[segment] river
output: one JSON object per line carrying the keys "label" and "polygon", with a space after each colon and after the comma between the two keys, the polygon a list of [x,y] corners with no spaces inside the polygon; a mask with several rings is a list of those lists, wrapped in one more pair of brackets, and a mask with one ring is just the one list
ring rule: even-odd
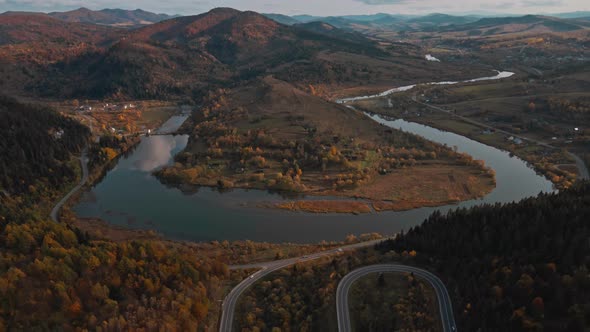
{"label": "river", "polygon": [[[551,183],[528,166],[526,162],[505,152],[459,135],[402,120],[388,120],[375,115],[369,115],[375,120],[387,126],[422,136],[433,141],[455,147],[460,152],[465,152],[477,159],[483,160],[496,171],[497,187],[484,198],[436,208],[421,208],[408,211],[375,213],[362,215],[322,214],[313,214],[256,208],[258,202],[281,201],[283,197],[265,191],[236,189],[229,192],[221,193],[211,188],[200,188],[197,192],[186,194],[175,188],[167,187],[152,175],[153,170],[172,163],[174,155],[184,149],[188,141],[188,135],[163,135],[144,137],[136,149],[129,155],[120,159],[116,167],[107,173],[103,180],[86,193],[74,209],[79,216],[99,218],[114,224],[132,228],[153,229],[169,238],[197,241],[222,240],[246,240],[276,242],[314,243],[324,240],[342,240],[348,235],[375,232],[390,235],[420,224],[435,210],[445,211],[459,207],[468,207],[484,203],[501,203],[510,202],[554,190]],[[187,117],[176,116],[163,125],[167,132],[175,131]],[[482,79],[497,79],[493,77]]]}

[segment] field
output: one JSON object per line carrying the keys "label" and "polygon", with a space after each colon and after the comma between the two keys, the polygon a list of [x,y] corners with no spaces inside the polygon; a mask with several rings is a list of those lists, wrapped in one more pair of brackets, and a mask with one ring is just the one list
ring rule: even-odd
{"label": "field", "polygon": [[460,134],[490,145],[509,151],[534,165],[536,169],[543,173],[560,188],[568,187],[574,182],[578,171],[574,160],[567,151],[583,156],[588,153],[588,128],[583,125],[590,122],[590,95],[585,89],[590,83],[588,72],[562,75],[558,78],[549,77],[544,81],[518,79],[523,73],[518,73],[516,78],[501,81],[451,86],[421,86],[411,91],[384,98],[357,102],[357,108],[402,118]]}

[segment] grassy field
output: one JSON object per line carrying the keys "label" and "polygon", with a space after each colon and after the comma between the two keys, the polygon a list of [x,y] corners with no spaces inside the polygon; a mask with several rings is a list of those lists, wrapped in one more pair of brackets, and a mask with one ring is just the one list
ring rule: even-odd
{"label": "grassy field", "polygon": [[[516,78],[494,82],[486,82],[449,86],[421,86],[416,89],[384,98],[356,102],[358,108],[401,118],[457,133],[489,145],[509,151],[534,165],[537,170],[543,173],[560,188],[569,187],[575,180],[577,169],[572,158],[567,153],[568,149],[580,155],[590,152],[590,130],[584,126],[590,122],[590,94],[587,89],[590,84],[590,76],[586,71],[586,75],[570,74],[544,80],[524,80]],[[549,144],[552,148],[528,141],[520,143],[507,139],[513,134]],[[511,134],[487,130],[483,125],[490,126]],[[447,113],[428,107],[429,104],[450,111]]]}

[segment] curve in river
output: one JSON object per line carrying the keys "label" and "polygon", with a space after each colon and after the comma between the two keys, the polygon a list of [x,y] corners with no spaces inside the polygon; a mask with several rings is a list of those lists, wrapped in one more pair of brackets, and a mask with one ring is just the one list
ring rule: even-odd
{"label": "curve in river", "polygon": [[[196,192],[189,194],[182,193],[179,189],[166,187],[151,175],[152,171],[173,162],[173,156],[184,149],[189,137],[168,135],[145,137],[135,151],[122,159],[91,191],[86,193],[74,210],[81,217],[95,217],[122,226],[153,229],[168,237],[196,241],[249,239],[256,241],[314,243],[324,240],[342,240],[348,235],[375,232],[390,234],[418,225],[435,210],[447,211],[459,207],[468,207],[484,203],[510,202],[553,190],[552,184],[533,170],[523,161],[504,151],[485,145],[462,136],[402,120],[391,121],[375,116],[371,116],[374,120],[391,127],[420,135],[430,140],[456,147],[458,151],[467,153],[478,159],[483,160],[496,171],[497,185],[494,191],[484,198],[436,208],[421,208],[408,211],[376,213],[356,216],[336,214],[321,215],[254,208],[257,203],[282,200],[280,196],[263,191],[238,189],[222,194],[211,188],[201,188]],[[173,117],[164,125],[168,129],[180,126],[186,117]],[[503,78],[496,76],[477,80]]]}

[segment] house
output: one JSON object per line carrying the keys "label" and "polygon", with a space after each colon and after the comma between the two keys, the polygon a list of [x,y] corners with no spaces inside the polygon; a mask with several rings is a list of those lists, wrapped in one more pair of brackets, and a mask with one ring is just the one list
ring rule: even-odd
{"label": "house", "polygon": [[51,129],[49,132],[52,137],[57,140],[61,139],[65,133],[63,129],[59,128],[57,129]]}

